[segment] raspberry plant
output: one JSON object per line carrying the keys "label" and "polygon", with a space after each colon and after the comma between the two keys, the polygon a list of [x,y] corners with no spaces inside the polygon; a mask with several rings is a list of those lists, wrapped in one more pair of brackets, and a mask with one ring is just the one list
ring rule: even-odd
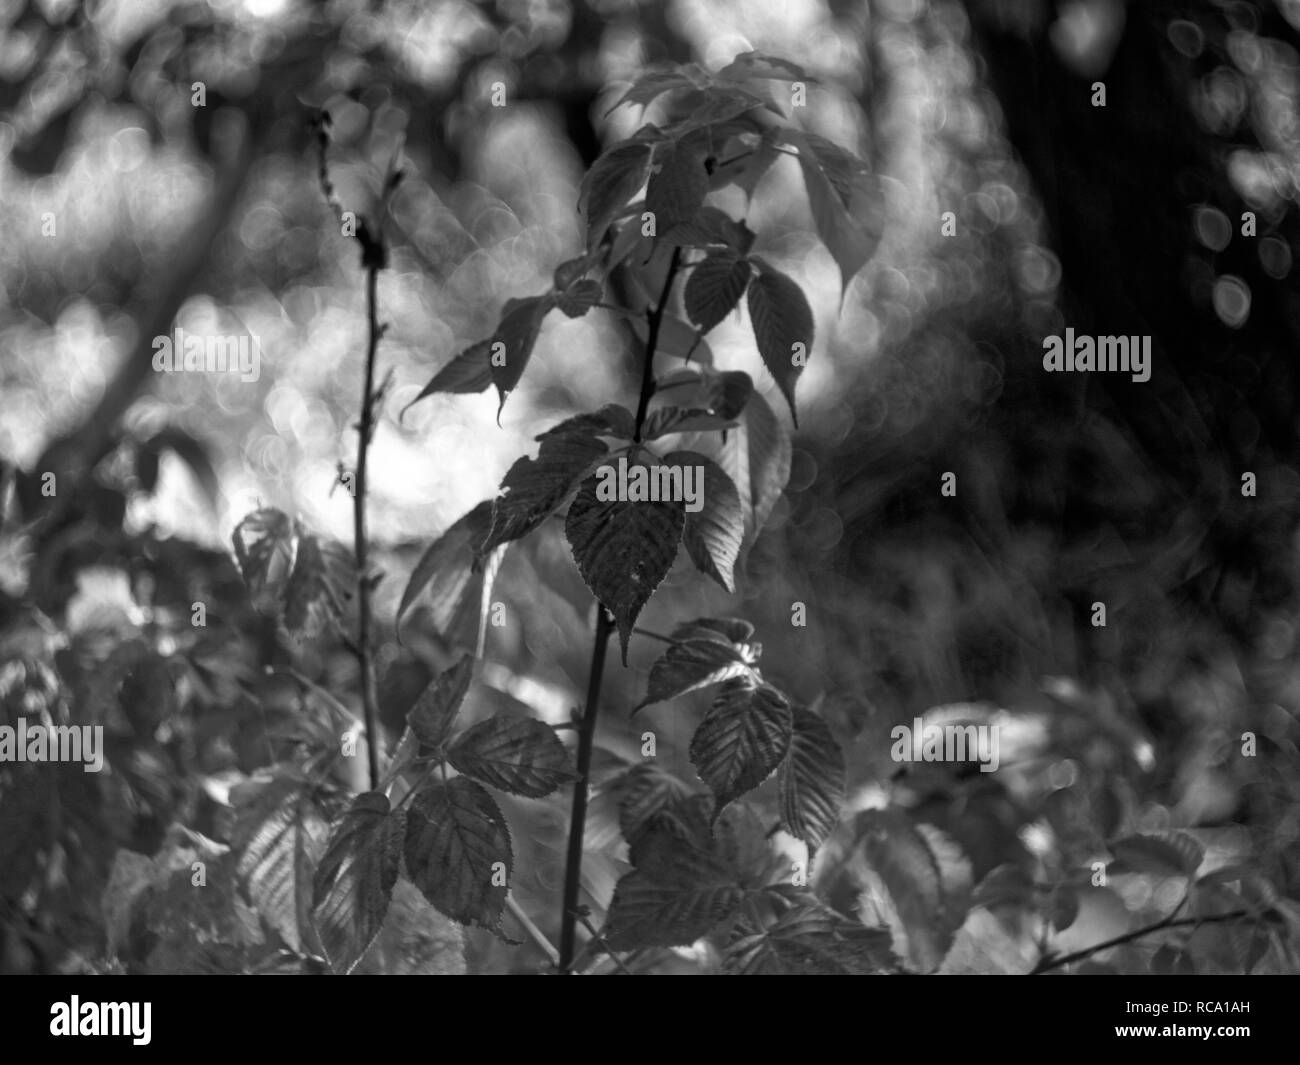
{"label": "raspberry plant", "polygon": [[[886,933],[863,927],[825,906],[769,852],[757,808],[745,798],[775,774],[778,780],[779,824],[815,852],[836,824],[843,798],[844,759],[825,721],[764,677],[753,626],[740,618],[697,618],[678,625],[651,671],[642,707],[708,688],[717,692],[688,749],[702,787],[678,779],[650,759],[625,769],[615,783],[632,870],[621,877],[599,930],[580,894],[584,833],[607,644],[616,633],[623,667],[640,613],[683,549],[698,573],[733,593],[740,554],[761,529],[790,476],[790,432],[747,372],[714,368],[705,337],[745,300],[758,354],[797,426],[797,382],[814,348],[814,317],[799,284],[753,250],[756,232],[709,200],[728,185],[751,197],[762,176],[784,154],[798,161],[818,232],[848,282],[870,255],[878,235],[878,191],[867,166],[850,152],[791,123],[779,102],[783,93],[806,91],[807,76],[793,63],[749,52],[713,75],[693,66],[650,70],[614,106],[656,107],[667,116],[606,149],[584,176],[579,194],[587,241],[580,254],[557,265],[550,291],[508,301],[493,334],[452,358],[416,397],[497,389],[500,409],[521,384],[547,316],[613,312],[628,320],[641,383],[633,405],[611,404],[567,418],[538,436],[538,453],[513,463],[496,498],[475,507],[428,547],[406,586],[396,620],[467,558],[483,576],[484,602],[507,549],[561,513],[572,559],[597,604],[587,697],[575,720],[576,756],[546,722],[497,715],[460,728],[457,714],[476,675],[476,656],[467,655],[432,681],[409,710],[406,728],[381,778],[378,758],[365,531],[365,464],[375,405],[376,275],[386,264],[381,226],[363,220],[354,230],[367,272],[371,327],[355,480],[355,583],[361,625],[356,639],[370,756],[369,784],[334,826],[314,873],[310,923],[333,970],[349,972],[378,935],[399,878],[407,878],[443,915],[502,934],[514,859],[509,827],[492,791],[539,799],[567,786],[573,790],[558,949],[544,945],[560,972],[589,969],[600,955],[688,945],[708,936],[735,971],[876,971],[893,965]],[[340,616],[316,539],[276,512],[258,512],[236,530],[236,553],[256,597],[279,559],[286,573],[281,616],[289,629],[304,629],[312,616]],[[620,461],[649,475],[691,466],[702,471],[702,504],[689,510],[679,498],[608,498],[600,489],[599,469]],[[345,222],[329,181],[322,124],[321,180],[326,196]],[[578,923],[591,932],[586,950],[579,950]],[[514,907],[528,933],[541,937],[530,920]]]}

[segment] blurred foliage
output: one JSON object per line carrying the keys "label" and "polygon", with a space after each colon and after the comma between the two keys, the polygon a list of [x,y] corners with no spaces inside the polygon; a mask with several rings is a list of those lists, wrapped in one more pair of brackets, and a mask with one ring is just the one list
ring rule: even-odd
{"label": "blurred foliage", "polygon": [[[881,246],[841,300],[836,263],[816,240],[793,159],[773,165],[747,218],[765,255],[809,292],[819,340],[802,391],[789,483],[727,595],[678,563],[639,623],[666,632],[681,618],[743,612],[763,635],[765,670],[825,716],[847,754],[850,808],[818,860],[812,886],[832,911],[796,907],[718,942],[647,951],[636,963],[656,971],[843,965],[883,949],[836,923],[846,915],[889,931],[893,953],[913,970],[1018,972],[1160,921],[1200,917],[1095,955],[1090,971],[1295,971],[1300,915],[1296,383],[1300,315],[1291,278],[1300,174],[1300,21],[1294,3],[947,0],[705,3],[42,3],[0,3],[0,212],[12,239],[0,248],[0,719],[104,725],[109,768],[0,766],[0,921],[4,971],[315,971],[268,897],[238,815],[276,785],[272,765],[306,765],[310,803],[277,814],[276,860],[322,846],[320,831],[364,785],[350,761],[326,754],[355,722],[356,663],[341,643],[296,641],[254,608],[226,545],[244,514],[275,506],[330,543],[350,537],[350,498],[336,481],[353,441],[366,326],[358,260],[318,193],[310,120],[322,108],[333,116],[331,166],[341,203],[373,213],[390,160],[403,158],[407,176],[385,220],[393,248],[380,288],[388,389],[372,454],[371,521],[384,571],[377,616],[394,619],[404,581],[431,541],[495,489],[515,456],[556,419],[636,387],[617,321],[596,314],[547,326],[529,381],[496,425],[496,397],[438,396],[409,408],[432,373],[492,330],[506,299],[539,293],[584,241],[575,207],[582,170],[640,117],[611,107],[647,62],[694,60],[713,70],[749,47],[785,55],[817,76],[802,123],[868,159],[887,197]],[[553,522],[506,556],[495,585],[513,624],[491,631],[483,674],[461,712],[467,725],[503,712],[564,724],[585,687],[591,600]],[[694,783],[686,745],[707,704],[693,697],[637,715],[655,649],[633,645],[629,668],[608,675],[582,888],[603,909],[630,863],[619,809],[645,726],[656,731],[663,771]],[[542,953],[455,927],[403,890],[360,971],[537,971]],[[434,597],[417,601],[380,651],[382,719],[395,745],[409,705],[466,645],[465,624]],[[515,900],[553,937],[567,810],[553,797],[500,802],[516,843]],[[1043,376],[1040,339],[1070,323],[1086,332],[1154,335],[1156,372],[1151,385]],[[891,761],[889,730],[918,716],[1002,727],[1002,767],[996,775]],[[258,337],[260,378],[152,373],[151,341],[175,327]],[[707,341],[718,369],[754,366],[748,323],[732,316]],[[754,866],[806,861],[803,845],[779,832]],[[788,955],[789,930],[832,943],[810,961]],[[220,901],[198,908],[188,887],[198,860]],[[778,799],[767,785],[747,812],[771,824]],[[938,495],[944,471],[958,473],[959,500]],[[1106,628],[1087,623],[1093,601],[1108,603]],[[1094,79],[1109,87],[1105,110],[1088,102]],[[1241,497],[1244,471],[1258,475],[1259,497]]]}

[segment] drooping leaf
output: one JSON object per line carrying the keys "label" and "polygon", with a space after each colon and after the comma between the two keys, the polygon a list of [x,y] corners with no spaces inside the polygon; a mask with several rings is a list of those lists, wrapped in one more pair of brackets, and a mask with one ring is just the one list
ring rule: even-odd
{"label": "drooping leaf", "polygon": [[684,288],[684,303],[689,318],[703,332],[708,333],[727,317],[736,307],[750,280],[753,271],[749,261],[729,253],[713,253],[693,268]]}
{"label": "drooping leaf", "polygon": [[643,707],[735,678],[754,675],[751,666],[733,645],[710,639],[690,639],[673,645],[652,665],[646,697],[634,709],[639,710]]}
{"label": "drooping leaf", "polygon": [[748,679],[731,679],[725,683],[691,741],[690,758],[701,778],[714,793],[717,804],[714,817],[726,806],[762,783],[778,768],[788,749],[792,730],[791,708],[784,697],[772,687]]}
{"label": "drooping leaf", "polygon": [[493,382],[499,390],[501,406],[518,383],[530,358],[540,332],[543,319],[554,305],[553,298],[549,294],[512,301],[504,313],[496,331],[489,342],[489,367]]}
{"label": "drooping leaf", "polygon": [[352,562],[338,545],[330,544],[322,545],[314,535],[300,531],[293,569],[285,589],[283,621],[289,632],[297,636],[314,636],[339,620],[344,608],[344,601],[352,595],[345,581]]}
{"label": "drooping leaf", "polygon": [[498,931],[514,861],[509,827],[494,799],[481,785],[465,777],[457,777],[447,782],[431,781],[413,798],[407,821],[404,850],[406,866],[413,883],[439,911],[458,922]]}
{"label": "drooping leaf", "polygon": [[601,500],[597,492],[601,479],[593,475],[582,482],[567,515],[565,532],[580,573],[597,600],[613,614],[618,628],[623,661],[626,665],[628,642],[637,616],[673,565],[685,522],[685,510],[680,502]]}
{"label": "drooping leaf", "polygon": [[324,851],[329,828],[317,805],[312,801],[306,780],[293,769],[277,772],[270,779],[253,779],[232,790],[231,800],[236,810],[230,845],[237,856],[236,871],[245,883],[248,896],[263,919],[274,928],[289,947],[300,954],[304,949],[303,934],[309,936],[308,950],[314,950],[311,922],[313,872]]}
{"label": "drooping leaf", "polygon": [[804,293],[794,281],[762,260],[755,259],[759,274],[749,283],[747,299],[752,325],[760,355],[788,403],[796,426],[798,422],[795,401],[795,385],[812,351],[814,332],[813,316]]}
{"label": "drooping leaf", "polygon": [[842,283],[842,297],[852,279],[874,252],[883,230],[883,198],[876,180],[862,163],[823,139],[806,134],[793,135],[818,236],[840,268]]}
{"label": "drooping leaf", "polygon": [[587,245],[589,252],[599,244],[605,232],[649,178],[652,149],[648,142],[626,141],[612,147],[598,158],[584,177],[580,190],[579,205],[584,208],[587,221]]}
{"label": "drooping leaf", "polygon": [[475,587],[477,551],[487,536],[491,524],[493,501],[485,501],[478,504],[454,523],[427,548],[414,569],[402,596],[395,623],[399,630],[403,616],[426,588],[433,587],[433,609],[435,624],[443,633],[453,629],[457,618],[464,612],[467,602],[477,602],[479,594]]}
{"label": "drooping leaf", "polygon": [[497,715],[477,723],[459,736],[448,750],[448,761],[458,771],[482,783],[516,795],[540,799],[576,777],[569,754],[551,726],[532,718],[513,718]]}
{"label": "drooping leaf", "polygon": [[445,742],[466,695],[473,675],[474,658],[465,654],[452,666],[433,679],[419,696],[407,715],[408,724],[414,737],[423,749],[436,749]]}
{"label": "drooping leaf", "polygon": [[779,790],[782,821],[788,831],[808,844],[811,856],[836,826],[844,799],[845,783],[845,764],[843,755],[829,728],[821,718],[804,707],[796,706],[792,708],[792,733],[790,746],[779,772]]}
{"label": "drooping leaf", "polygon": [[719,451],[718,463],[730,477],[736,487],[746,519],[747,535],[757,533],[766,521],[789,479],[792,450],[789,434],[762,395],[755,392],[749,396],[736,429],[728,431]]}
{"label": "drooping leaf", "polygon": [[316,870],[313,885],[313,922],[326,957],[335,973],[348,973],[370,946],[382,927],[399,870],[406,811],[391,811],[387,798],[380,792],[368,792],[358,795],[336,829]]}
{"label": "drooping leaf", "polygon": [[709,190],[709,174],[705,167],[705,153],[703,147],[694,141],[682,140],[659,145],[656,150],[647,188],[645,207],[654,217],[656,235],[667,239],[678,224],[691,223]]}
{"label": "drooping leaf", "polygon": [[724,952],[724,969],[746,975],[839,975],[868,974],[897,971],[898,966],[887,930],[868,927],[831,909],[813,897],[808,897],[792,907],[767,928],[761,930],[747,922],[740,924],[736,935]]}
{"label": "drooping leaf", "polygon": [[591,432],[576,426],[572,431],[550,432],[539,437],[540,449],[536,459],[525,457],[516,460],[501,482],[503,493],[493,503],[491,528],[481,548],[485,553],[499,545],[525,536],[538,527],[563,504],[592,465],[608,452],[607,446]]}
{"label": "drooping leaf", "polygon": [[284,587],[291,573],[294,555],[293,523],[287,515],[275,508],[263,508],[248,515],[237,525],[232,535],[235,553],[241,573],[249,589],[251,602],[260,612],[269,613],[279,611]]}
{"label": "drooping leaf", "polygon": [[677,451],[665,457],[666,465],[697,466],[703,471],[702,505],[699,510],[686,509],[683,543],[697,570],[715,580],[727,593],[735,590],[734,569],[743,542],[745,527],[744,514],[736,486],[726,472],[713,461],[695,452]]}
{"label": "drooping leaf", "polygon": [[440,369],[417,396],[404,408],[403,413],[417,402],[436,393],[466,394],[481,393],[491,386],[493,378],[490,363],[491,339],[472,344]]}

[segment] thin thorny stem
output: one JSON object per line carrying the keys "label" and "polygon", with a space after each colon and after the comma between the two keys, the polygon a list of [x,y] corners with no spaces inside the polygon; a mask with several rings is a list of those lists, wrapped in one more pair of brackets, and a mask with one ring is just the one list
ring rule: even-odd
{"label": "thin thorny stem", "polygon": [[[598,711],[599,698],[608,641],[614,627],[613,620],[603,605],[597,604],[597,617],[587,695],[580,724],[576,767],[578,778],[575,783],[570,822],[562,906],[559,969],[568,972],[575,958],[578,906],[591,762]],[[633,440],[639,444],[649,404],[654,392],[654,356],[674,281],[681,265],[681,248],[673,249],[657,305],[647,310],[648,332],[643,364]]]}

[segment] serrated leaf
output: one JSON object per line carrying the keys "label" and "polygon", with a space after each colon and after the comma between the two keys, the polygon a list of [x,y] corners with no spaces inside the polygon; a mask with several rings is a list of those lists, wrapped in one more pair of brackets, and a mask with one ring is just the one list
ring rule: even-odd
{"label": "serrated leaf", "polygon": [[400,867],[402,842],[406,819],[405,810],[391,811],[387,798],[380,792],[368,792],[358,795],[341,820],[317,868],[313,883],[313,922],[328,962],[336,973],[348,973],[365,953],[382,927]]}
{"label": "serrated leaf", "polygon": [[876,180],[864,166],[840,149],[838,156],[825,149],[819,154],[817,148],[831,143],[805,135],[794,136],[815,227],[819,237],[839,267],[842,280],[842,299],[850,282],[875,250],[883,229],[883,198]]}
{"label": "serrated leaf", "polygon": [[790,436],[761,394],[752,393],[749,397],[736,429],[728,431],[719,451],[718,463],[731,478],[737,489],[742,508],[746,515],[747,534],[757,533],[766,521],[789,479],[792,450]]}
{"label": "serrated leaf", "polygon": [[726,318],[736,307],[750,280],[753,271],[749,261],[729,253],[713,253],[695,266],[687,280],[684,291],[684,302],[688,317],[702,332],[708,333]]}
{"label": "serrated leaf", "polygon": [[462,394],[481,393],[492,385],[492,375],[490,363],[491,339],[472,344],[452,359],[434,376],[417,396],[403,409],[403,413],[420,400],[437,393]]}
{"label": "serrated leaf", "polygon": [[778,768],[789,747],[792,727],[791,708],[783,696],[772,687],[737,678],[726,682],[692,738],[689,751],[691,761],[716,798],[715,819],[724,807],[765,781]]}
{"label": "serrated leaf", "polygon": [[690,945],[732,914],[744,901],[744,893],[735,883],[706,883],[689,887],[662,883],[635,869],[621,878],[617,883],[607,916],[603,937],[611,949],[624,950],[652,946],[672,947]]}
{"label": "serrated leaf", "polygon": [[590,279],[582,279],[556,295],[556,306],[568,317],[573,318],[582,317],[594,306],[599,303],[603,295],[603,288],[600,282]]}
{"label": "serrated leaf", "polygon": [[499,391],[501,407],[510,392],[516,387],[530,358],[539,335],[543,319],[554,304],[550,294],[512,301],[504,312],[501,320],[489,343],[489,367],[493,382]]}
{"label": "serrated leaf", "polygon": [[836,975],[871,974],[897,970],[898,963],[892,951],[889,932],[865,926],[836,912],[812,897],[792,907],[764,931],[743,923],[724,953],[724,969],[746,975]]}
{"label": "serrated leaf", "polygon": [[798,424],[795,402],[795,386],[812,351],[814,335],[814,323],[812,313],[802,289],[789,277],[760,260],[753,260],[759,271],[749,284],[747,301],[756,342],[764,364],[773,376],[789,405],[794,423]]}
{"label": "serrated leaf", "polygon": [[690,792],[685,784],[653,762],[641,762],[628,770],[620,783],[619,824],[624,839],[631,844],[636,841],[648,824],[666,809],[689,796]]}
{"label": "serrated leaf", "polygon": [[636,711],[654,703],[674,698],[733,678],[754,676],[751,666],[731,644],[710,639],[693,639],[674,644],[652,665],[646,697],[636,706]]}
{"label": "serrated leaf", "polygon": [[792,734],[789,750],[779,772],[779,790],[782,821],[789,832],[807,843],[811,856],[837,825],[845,794],[845,764],[843,754],[825,721],[804,707],[792,707]]}
{"label": "serrated leaf", "polygon": [[429,683],[408,712],[407,721],[413,735],[424,749],[436,749],[445,742],[466,695],[473,675],[474,657],[465,654],[454,665],[437,676]]}
{"label": "serrated leaf", "polygon": [[568,752],[551,726],[532,718],[510,718],[498,715],[476,723],[458,737],[448,750],[448,761],[457,771],[482,783],[516,795],[540,799],[576,777]]}
{"label": "serrated leaf", "polygon": [[508,825],[494,799],[481,785],[465,777],[457,777],[445,783],[436,780],[425,785],[412,801],[407,821],[404,851],[407,869],[413,883],[440,912],[463,924],[476,925],[498,932],[514,859]]}
{"label": "serrated leaf", "polygon": [[696,511],[686,510],[683,543],[692,561],[700,572],[712,578],[727,592],[735,591],[734,570],[744,538],[745,522],[737,488],[725,471],[713,461],[694,452],[678,451],[665,456],[665,464],[682,466],[693,465],[703,469],[702,508]]}
{"label": "serrated leaf", "polygon": [[680,502],[601,500],[597,492],[602,479],[593,476],[583,481],[569,510],[565,526],[566,536],[580,573],[597,600],[613,614],[619,631],[623,664],[627,662],[628,640],[639,613],[673,565],[685,522],[685,510]]}
{"label": "serrated leaf", "polygon": [[472,587],[476,582],[476,553],[488,534],[491,523],[493,501],[484,501],[460,518],[427,548],[414,569],[405,589],[396,616],[395,625],[399,630],[403,617],[425,588],[432,586],[434,590],[433,610],[437,627],[444,632],[453,629],[456,618],[463,613],[467,600],[476,601],[479,593]]}
{"label": "serrated leaf", "polygon": [[678,141],[661,144],[656,149],[646,192],[645,209],[654,216],[656,234],[667,239],[677,225],[691,222],[709,192],[709,174],[704,165],[706,156],[703,147],[691,141]]}
{"label": "serrated leaf", "polygon": [[[314,939],[311,925],[313,873],[324,851],[328,835],[328,825],[307,793],[307,783],[294,771],[280,772],[268,780],[254,779],[232,790],[231,800],[236,812],[230,845],[237,856],[236,872],[245,882],[248,896],[260,915],[296,953],[304,953],[303,932]],[[307,949],[314,952],[315,946],[310,941]]]}
{"label": "serrated leaf", "polygon": [[499,545],[528,535],[559,509],[594,463],[608,452],[606,445],[579,425],[570,431],[552,432],[539,436],[540,448],[536,458],[521,457],[511,467],[500,484],[503,492],[493,503],[491,527],[481,549],[485,553]]}
{"label": "serrated leaf", "polygon": [[1112,843],[1109,848],[1118,862],[1126,871],[1171,876],[1193,876],[1204,857],[1204,847],[1195,839],[1185,833],[1173,831],[1129,836]]}
{"label": "serrated leaf", "polygon": [[644,142],[626,141],[610,148],[598,158],[584,177],[580,190],[579,204],[585,211],[587,222],[587,245],[589,252],[599,244],[610,224],[614,221],[644,184],[649,176],[652,151],[651,145]]}
{"label": "serrated leaf", "polygon": [[707,812],[710,805],[708,796],[698,795],[667,803],[634,834],[629,854],[636,869],[618,880],[603,933],[613,949],[657,945],[670,946],[690,944],[729,916],[743,900],[732,840],[727,832],[710,833]]}

